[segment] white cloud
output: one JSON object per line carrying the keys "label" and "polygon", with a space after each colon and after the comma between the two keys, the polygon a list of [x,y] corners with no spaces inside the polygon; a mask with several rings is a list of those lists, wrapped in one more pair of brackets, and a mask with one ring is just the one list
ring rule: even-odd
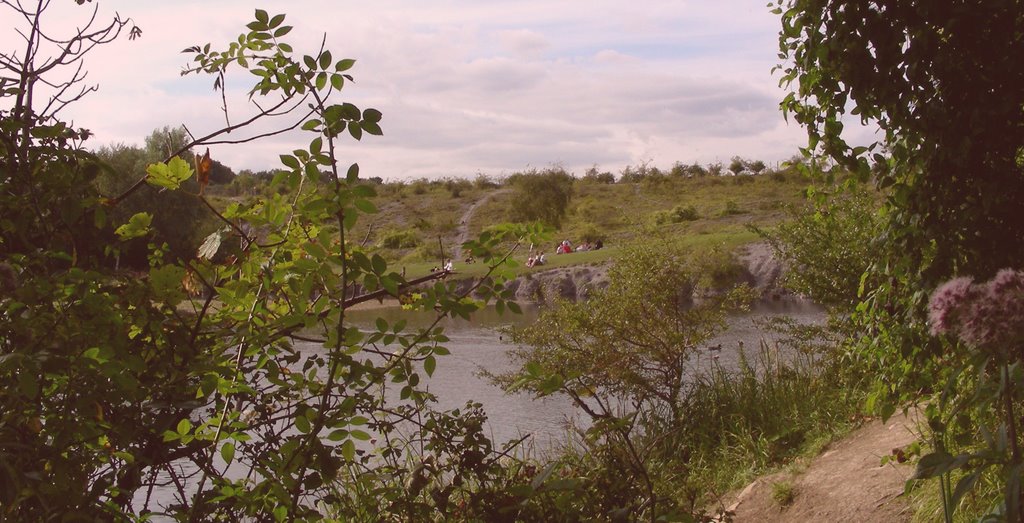
{"label": "white cloud", "polygon": [[[661,0],[629,3],[601,0],[585,3],[551,0],[485,2],[454,0],[428,3],[297,0],[273,8],[286,11],[295,31],[288,37],[299,51],[313,53],[324,36],[335,57],[356,57],[355,80],[341,93],[344,100],[383,111],[384,136],[343,143],[344,161],[359,161],[366,175],[388,178],[509,173],[521,168],[559,163],[578,172],[595,163],[616,171],[626,164],[653,160],[655,165],[723,160],[737,154],[772,161],[790,157],[804,141],[800,128],[784,123],[776,105],[784,94],[769,71],[776,62],[778,22],[759,0],[712,2]],[[129,43],[125,38],[96,51],[87,64],[91,80],[102,88],[70,112],[78,124],[96,131],[95,147],[107,142],[139,143],[156,126],[185,124],[196,134],[208,133],[224,123],[219,94],[211,91],[212,77],[178,76],[189,57],[179,52],[189,45],[208,42],[221,47],[240,33],[253,14],[251,5],[241,1],[164,3],[96,0],[108,13],[115,9],[134,19],[143,30],[143,38]],[[258,144],[214,147],[214,156],[236,169],[276,168],[278,154],[300,146],[308,136],[273,137]],[[244,95],[250,76],[229,77],[231,119],[238,122],[249,109]],[[9,49],[10,31],[1,31],[0,44]],[[62,5],[62,12],[82,12]]]}

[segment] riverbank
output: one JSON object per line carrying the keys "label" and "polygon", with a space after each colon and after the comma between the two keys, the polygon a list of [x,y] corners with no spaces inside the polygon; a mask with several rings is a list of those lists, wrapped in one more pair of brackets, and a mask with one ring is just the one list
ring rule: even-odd
{"label": "riverbank", "polygon": [[[512,290],[515,300],[543,304],[558,299],[585,301],[593,291],[607,287],[610,261],[602,261],[601,263],[564,266],[526,273],[506,283],[506,287]],[[741,246],[732,255],[735,266],[723,272],[730,273],[729,284],[745,283],[755,290],[755,295],[759,301],[802,300],[802,298],[787,291],[782,284],[785,268],[783,262],[776,257],[767,243],[758,241]],[[467,292],[475,280],[471,278],[459,280],[461,292]]]}

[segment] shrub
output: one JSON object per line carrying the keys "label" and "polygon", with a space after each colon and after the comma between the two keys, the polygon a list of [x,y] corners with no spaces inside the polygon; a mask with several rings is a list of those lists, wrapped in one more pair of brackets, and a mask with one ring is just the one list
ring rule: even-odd
{"label": "shrub", "polygon": [[516,174],[508,179],[516,189],[511,201],[510,220],[518,222],[539,221],[554,227],[559,227],[568,207],[572,195],[573,179],[563,168],[552,168],[541,172],[533,171],[526,173]]}
{"label": "shrub", "polygon": [[496,188],[500,186],[499,182],[494,180],[490,177],[482,173],[478,173],[473,181],[473,186],[478,189],[492,189]]}
{"label": "shrub", "polygon": [[378,246],[391,249],[400,249],[415,248],[420,244],[420,240],[417,234],[411,230],[398,230],[394,231],[388,231],[382,234]]}
{"label": "shrub", "polygon": [[654,220],[658,225],[662,225],[670,223],[678,223],[686,221],[693,221],[698,219],[699,215],[694,205],[684,206],[679,205],[668,211],[658,211],[654,213]]}
{"label": "shrub", "polygon": [[473,187],[473,183],[468,180],[459,178],[449,178],[444,180],[443,184],[450,194],[452,198],[459,198],[464,191],[469,190]]}
{"label": "shrub", "polygon": [[728,216],[742,214],[746,213],[748,211],[743,210],[735,200],[728,200],[725,205],[721,214],[723,216]]}
{"label": "shrub", "polygon": [[583,176],[582,180],[589,183],[604,184],[613,184],[615,181],[615,176],[609,172],[599,172],[596,165],[588,169]]}
{"label": "shrub", "polygon": [[784,507],[790,505],[794,501],[795,493],[792,482],[788,481],[781,481],[772,483],[772,498],[779,506]]}
{"label": "shrub", "polygon": [[586,242],[593,243],[599,240],[603,242],[606,240],[606,236],[592,223],[587,223],[579,230],[579,240],[582,242]]}
{"label": "shrub", "polygon": [[430,187],[430,182],[424,178],[423,178],[412,181],[410,185],[413,194],[418,195],[422,195],[428,192]]}

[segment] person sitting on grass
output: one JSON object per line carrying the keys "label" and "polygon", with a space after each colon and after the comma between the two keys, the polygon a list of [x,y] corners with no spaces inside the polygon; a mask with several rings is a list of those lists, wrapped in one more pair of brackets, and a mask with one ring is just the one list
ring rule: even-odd
{"label": "person sitting on grass", "polygon": [[536,257],[535,261],[535,265],[544,265],[546,262],[545,256],[543,252],[542,252]]}
{"label": "person sitting on grass", "polygon": [[525,265],[527,266],[525,267],[532,267],[535,265],[536,261],[535,257],[532,255],[530,255],[527,260]]}

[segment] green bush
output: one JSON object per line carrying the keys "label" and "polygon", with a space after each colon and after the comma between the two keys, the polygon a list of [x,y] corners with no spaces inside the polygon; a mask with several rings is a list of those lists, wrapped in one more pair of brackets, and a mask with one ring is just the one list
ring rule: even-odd
{"label": "green bush", "polygon": [[728,216],[742,214],[746,213],[747,211],[741,208],[738,203],[734,200],[728,200],[725,204],[720,216]]}
{"label": "green bush", "polygon": [[452,198],[459,198],[462,194],[464,192],[473,188],[473,183],[468,180],[459,178],[454,179],[452,178],[447,178],[443,183],[445,188],[449,193]]}
{"label": "green bush", "polygon": [[694,205],[684,206],[679,205],[668,211],[658,211],[654,213],[654,220],[656,224],[661,225],[672,223],[680,223],[686,221],[693,221],[699,219],[699,215]]}
{"label": "green bush", "polygon": [[578,237],[581,242],[593,243],[599,240],[603,242],[606,240],[606,235],[599,230],[598,227],[591,223],[587,223],[579,230]]}
{"label": "green bush", "polygon": [[391,249],[405,249],[417,247],[420,243],[419,237],[413,230],[397,230],[395,231],[388,231],[382,234],[378,246]]}
{"label": "green bush", "polygon": [[562,168],[551,168],[543,171],[532,171],[511,176],[508,181],[516,188],[511,200],[510,219],[516,222],[525,222],[538,221],[557,228],[565,216],[572,194],[574,179]]}

